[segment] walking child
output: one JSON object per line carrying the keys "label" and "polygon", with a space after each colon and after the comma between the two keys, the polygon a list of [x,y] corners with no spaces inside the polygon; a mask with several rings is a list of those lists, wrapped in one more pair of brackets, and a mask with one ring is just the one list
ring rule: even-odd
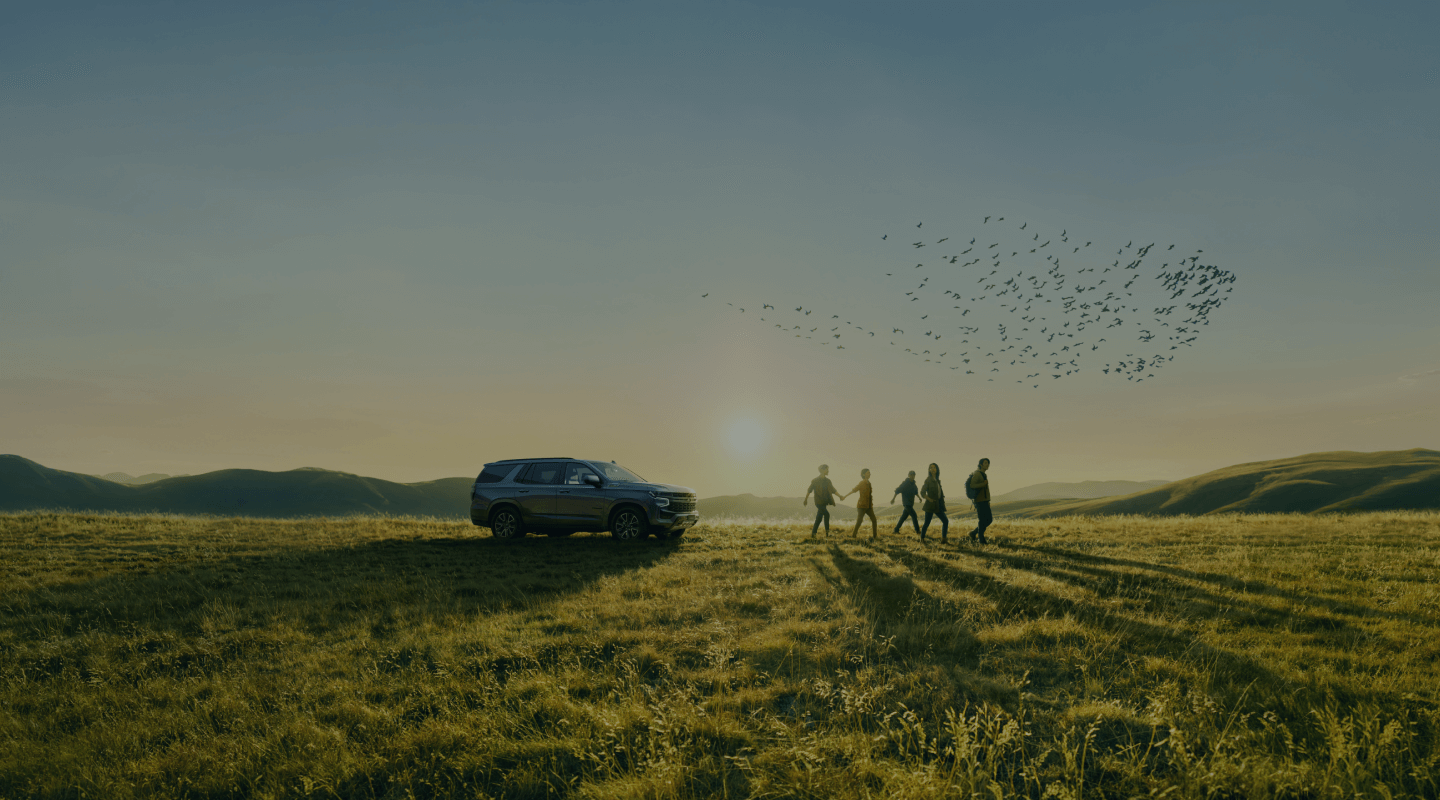
{"label": "walking child", "polygon": [[812,527],[812,538],[815,536],[822,521],[824,522],[827,538],[830,530],[830,517],[828,506],[835,504],[836,489],[828,477],[828,465],[823,464],[819,466],[819,475],[811,482],[805,498],[802,502],[802,506],[807,504],[812,493],[814,494],[817,511],[815,521]]}
{"label": "walking child", "polygon": [[852,538],[857,536],[863,519],[868,515],[872,525],[872,541],[878,537],[878,523],[873,509],[872,486],[869,479],[870,475],[870,469],[861,469],[861,481],[846,496],[851,493],[860,493],[856,506],[858,512],[854,530],[852,532]]}
{"label": "walking child", "polygon": [[920,493],[915,481],[916,472],[912,470],[908,472],[908,476],[894,491],[891,503],[893,505],[897,496],[903,498],[903,509],[900,517],[896,524],[894,532],[898,534],[903,523],[906,519],[910,519],[917,534],[921,533],[919,522],[914,506],[915,497]]}

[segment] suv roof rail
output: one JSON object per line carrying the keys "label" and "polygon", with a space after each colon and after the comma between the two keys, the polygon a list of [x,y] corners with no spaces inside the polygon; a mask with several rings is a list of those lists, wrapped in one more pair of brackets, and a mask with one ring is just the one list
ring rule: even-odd
{"label": "suv roof rail", "polygon": [[544,457],[540,458],[531,458],[509,459],[500,460],[488,463],[495,464],[506,463],[529,462],[541,461],[562,460],[578,460],[571,457]]}

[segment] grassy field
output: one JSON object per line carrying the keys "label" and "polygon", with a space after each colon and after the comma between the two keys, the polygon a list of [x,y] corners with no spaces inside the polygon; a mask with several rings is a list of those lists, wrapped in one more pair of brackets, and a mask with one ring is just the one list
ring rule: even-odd
{"label": "grassy field", "polygon": [[0,514],[0,797],[1035,797],[1433,797],[1440,783],[1440,513],[1377,513],[1342,517],[1075,518],[1001,522],[991,533],[999,544],[977,551],[885,534],[877,541],[809,537],[808,525],[702,524],[678,543],[616,544],[605,535],[499,542],[466,523],[352,518],[290,521],[68,514]]}

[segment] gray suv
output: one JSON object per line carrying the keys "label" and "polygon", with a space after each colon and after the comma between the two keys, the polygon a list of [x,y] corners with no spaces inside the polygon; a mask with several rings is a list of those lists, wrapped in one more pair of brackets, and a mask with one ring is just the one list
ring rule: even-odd
{"label": "gray suv", "polygon": [[472,488],[471,519],[475,525],[490,528],[493,536],[504,539],[519,538],[532,531],[557,537],[581,531],[610,531],[614,539],[638,541],[653,533],[659,538],[678,538],[698,521],[695,492],[686,487],[648,482],[616,463],[566,458],[540,458],[499,461],[487,464]]}

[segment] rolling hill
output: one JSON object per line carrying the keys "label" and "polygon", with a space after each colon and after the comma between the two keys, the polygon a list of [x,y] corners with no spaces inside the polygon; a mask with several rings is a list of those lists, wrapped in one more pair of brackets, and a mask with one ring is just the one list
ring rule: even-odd
{"label": "rolling hill", "polygon": [[[236,469],[129,484],[49,468],[15,455],[0,455],[0,511],[48,509],[147,512],[281,518],[370,514],[467,518],[471,477],[460,477],[405,484],[317,468],[303,468],[282,472]],[[1118,481],[1036,485],[997,496],[993,509],[997,516],[1042,517],[1066,515],[1197,515],[1218,512],[1270,513],[1424,509],[1440,509],[1440,450],[1413,449],[1404,451],[1315,453],[1287,459],[1242,464],[1120,496],[1093,498],[1057,499],[1046,496],[1050,491],[1095,492],[1142,483]],[[813,520],[814,506],[800,504],[800,497],[760,497],[746,494],[700,499],[702,516],[783,520]],[[970,515],[970,506],[960,490],[947,498],[952,517]],[[855,507],[843,504],[832,509],[833,525],[853,524]],[[899,514],[898,505],[876,508],[878,515]]]}
{"label": "rolling hill", "polygon": [[160,473],[150,473],[138,476],[132,476],[123,472],[112,472],[104,475],[96,476],[112,482],[130,485],[140,485],[174,477],[187,477],[183,475],[172,475]]}
{"label": "rolling hill", "polygon": [[1102,515],[1130,514],[1149,515],[1197,515],[1225,512],[1255,513],[1326,512],[1414,509],[1440,509],[1440,451],[1418,449],[1365,453],[1346,451],[1315,453],[1285,459],[1240,464],[1120,497],[1052,504],[1031,510],[1021,516]]}
{"label": "rolling hill", "polygon": [[[749,518],[780,520],[814,520],[815,508],[812,504],[801,505],[802,497],[760,497],[747,493],[738,495],[713,497],[698,500],[697,506],[702,517]],[[832,508],[832,515],[843,514],[854,515],[854,506],[841,504]]]}
{"label": "rolling hill", "polygon": [[1114,480],[1110,481],[1050,482],[1032,485],[994,496],[994,503],[1005,502],[1039,500],[1076,499],[1095,499],[1105,497],[1122,496],[1164,485],[1168,482],[1163,480],[1135,481]]}
{"label": "rolling hill", "polygon": [[0,455],[0,510],[64,509],[86,511],[122,511],[262,517],[342,516],[360,514],[468,518],[469,492],[474,478],[450,478],[420,483],[404,484],[316,468],[304,468],[282,472],[231,469],[190,476],[168,478],[139,485],[127,485],[87,475],[51,469],[15,455]]}

